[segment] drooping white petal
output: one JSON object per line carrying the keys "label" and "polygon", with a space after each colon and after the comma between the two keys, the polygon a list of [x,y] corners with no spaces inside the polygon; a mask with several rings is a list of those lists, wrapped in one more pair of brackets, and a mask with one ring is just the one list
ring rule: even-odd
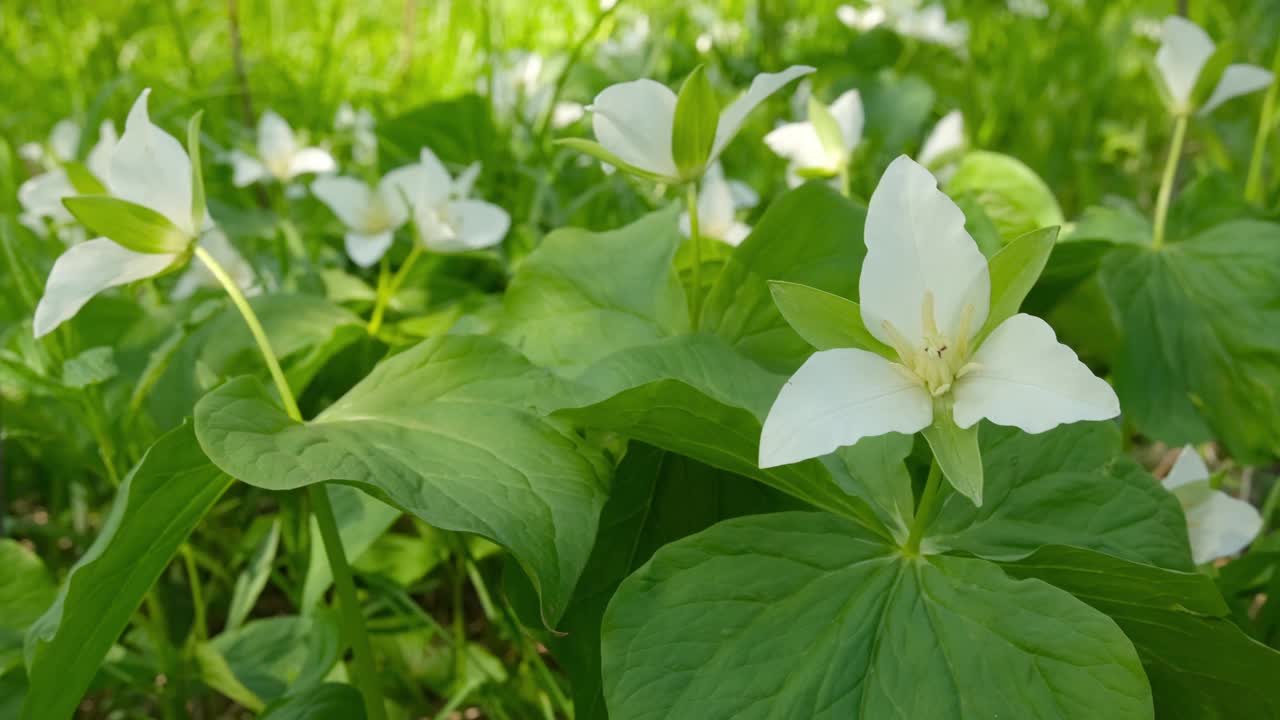
{"label": "drooping white petal", "polygon": [[452,181],[446,169],[429,149],[423,147],[420,161],[391,171],[379,182],[379,192],[389,200],[406,208],[437,205],[443,202],[450,196]]}
{"label": "drooping white petal", "polygon": [[466,198],[470,196],[473,191],[475,183],[481,171],[482,164],[477,161],[469,165],[454,179],[452,193],[455,198]]}
{"label": "drooping white petal", "polygon": [[1215,45],[1205,31],[1193,22],[1176,15],[1165,19],[1161,31],[1161,45],[1156,54],[1155,61],[1177,110],[1187,109],[1193,89],[1204,66],[1215,50]]}
{"label": "drooping white petal", "polygon": [[50,149],[56,159],[63,162],[75,160],[80,141],[81,129],[77,123],[70,119],[64,119],[57,122],[51,130],[49,141]]}
{"label": "drooping white petal", "polygon": [[1249,545],[1261,530],[1263,522],[1259,511],[1249,503],[1216,490],[1208,493],[1202,501],[1185,509],[1193,558],[1197,565],[1207,563],[1219,558],[1235,555]]}
{"label": "drooping white petal", "polygon": [[[737,133],[748,114],[770,96],[795,79],[814,72],[815,68],[809,66],[795,65],[777,73],[763,73],[756,76],[746,92],[724,108],[720,114],[715,136],[710,161],[715,160]],[[674,103],[672,109],[674,113]]]}
{"label": "drooping white petal", "polygon": [[752,208],[759,204],[760,198],[758,192],[747,183],[737,180],[729,180],[728,182],[733,199],[734,205],[739,208]]}
{"label": "drooping white petal", "polygon": [[1185,485],[1209,479],[1210,472],[1201,456],[1191,445],[1187,445],[1181,451],[1177,460],[1162,482],[1163,486],[1170,491]]}
{"label": "drooping white petal", "polygon": [[938,158],[964,147],[964,122],[963,115],[958,109],[950,112],[938,121],[930,132],[917,156],[917,161],[922,165],[930,168]]}
{"label": "drooping white petal", "polygon": [[177,255],[135,253],[106,238],[98,238],[70,247],[55,262],[46,283],[44,294],[37,305],[33,321],[35,337],[42,337],[73,316],[95,295],[107,289],[159,274],[177,259]]}
{"label": "drooping white petal", "polygon": [[1225,69],[1218,84],[1199,112],[1202,115],[1211,111],[1227,101],[1236,97],[1263,89],[1269,86],[1273,80],[1272,73],[1260,67],[1247,64],[1232,64]]}
{"label": "drooping white petal", "polygon": [[363,234],[356,232],[348,232],[345,236],[345,249],[351,260],[361,267],[369,267],[375,264],[380,260],[392,243],[393,237],[393,231],[388,231],[371,234]]}
{"label": "drooping white petal", "polygon": [[723,171],[708,173],[704,176],[698,199],[699,218],[708,230],[708,236],[719,238],[723,237],[734,222],[736,207],[731,189],[723,175]]}
{"label": "drooping white petal", "polygon": [[265,110],[260,117],[257,130],[257,145],[259,158],[277,179],[287,179],[286,175],[292,158],[296,151],[296,142],[292,128],[283,118],[271,110]]}
{"label": "drooping white petal", "polygon": [[121,198],[150,208],[165,216],[179,228],[194,236],[192,213],[192,174],[190,162],[182,145],[173,137],[150,122],[147,106],[150,90],[146,89],[139,96],[128,115],[124,132],[111,159],[109,176],[107,184],[113,194]]}
{"label": "drooping white petal", "polygon": [[348,228],[361,229],[365,227],[367,214],[373,201],[373,192],[363,181],[343,176],[323,176],[315,180],[311,186],[312,191]]}
{"label": "drooping white petal", "polygon": [[1120,412],[1118,397],[1107,382],[1095,376],[1070,348],[1058,342],[1052,328],[1041,319],[1027,314],[1016,314],[999,325],[971,357],[976,367],[954,382],[954,419],[961,428],[969,428],[983,418],[1000,425],[1015,426],[1029,433],[1044,432],[1061,424],[1087,420],[1098,421],[1116,417]]}
{"label": "drooping white petal", "polygon": [[301,149],[293,155],[289,163],[287,175],[290,179],[299,175],[312,173],[319,174],[334,172],[337,167],[335,160],[328,151],[318,147],[310,147]]}
{"label": "drooping white petal", "polygon": [[87,168],[97,179],[105,184],[110,174],[110,166],[119,138],[114,123],[109,120],[104,120],[100,125],[98,140],[88,154],[86,162]]}
{"label": "drooping white petal", "polygon": [[893,432],[915,433],[932,422],[932,400],[924,388],[901,367],[873,353],[855,349],[834,349],[814,353],[787,382],[776,399],[764,423],[761,439],[759,463],[763,469],[825,455],[862,438]]}
{"label": "drooping white petal", "polygon": [[501,242],[510,228],[510,215],[503,209],[490,203],[472,199],[464,199],[450,202],[443,213],[449,225],[450,232],[424,233],[424,242],[428,248],[436,252],[448,253],[478,250],[494,246]]}
{"label": "drooping white petal", "polygon": [[718,239],[734,247],[741,245],[744,240],[749,236],[752,230],[751,226],[739,221],[735,221]]}
{"label": "drooping white petal", "polygon": [[862,137],[865,119],[863,106],[859,92],[855,90],[849,90],[839,96],[832,104],[829,109],[832,116],[840,128],[844,144],[844,150],[845,154],[851,153],[859,144]]}
{"label": "drooping white petal", "polygon": [[990,280],[987,262],[964,226],[965,216],[952,200],[938,190],[935,176],[906,156],[898,156],[884,173],[869,202],[864,236],[868,251],[860,275],[860,311],[870,333],[892,347],[895,338],[885,328],[886,320],[908,341],[915,343],[924,338],[923,312],[926,292],[931,294],[936,325],[945,338],[957,339],[966,311],[970,338],[979,331],[989,312]]}
{"label": "drooping white petal", "polygon": [[765,136],[764,141],[773,152],[786,159],[799,169],[815,169],[834,170],[828,155],[814,126],[808,122],[796,122],[780,125]]}
{"label": "drooping white petal", "polygon": [[610,86],[597,95],[589,109],[593,114],[593,128],[597,141],[607,150],[622,160],[640,169],[667,177],[678,176],[672,153],[672,139],[674,116],[677,97],[669,88],[653,80],[641,79]]}
{"label": "drooping white petal", "polygon": [[71,222],[74,218],[61,202],[63,198],[77,194],[66,172],[60,168],[29,178],[19,187],[18,199],[25,213],[33,218],[50,218],[57,222]]}
{"label": "drooping white petal", "polygon": [[268,177],[268,172],[265,166],[255,158],[239,150],[234,150],[228,155],[232,164],[233,174],[232,183],[237,187],[243,187],[260,181]]}

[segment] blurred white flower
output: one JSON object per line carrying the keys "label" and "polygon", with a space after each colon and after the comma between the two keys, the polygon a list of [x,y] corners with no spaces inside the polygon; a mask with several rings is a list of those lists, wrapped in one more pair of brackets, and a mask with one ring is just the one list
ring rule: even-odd
{"label": "blurred white flower", "polygon": [[489,248],[501,242],[510,228],[510,218],[507,212],[496,205],[469,197],[480,170],[479,163],[471,164],[455,180],[431,150],[425,147],[421,149],[414,185],[405,188],[405,196],[410,206],[419,239],[427,250],[442,253],[458,253]]}
{"label": "blurred white flower", "polygon": [[[766,135],[764,141],[774,153],[788,160],[788,184],[793,187],[816,175],[831,177],[840,175],[846,171],[853,153],[861,141],[864,123],[864,111],[858,90],[849,90],[838,97],[829,107],[818,105],[816,99],[810,103],[809,117],[806,121],[783,124]],[[812,116],[825,111],[825,117],[816,119]]]}
{"label": "blurred white flower", "polygon": [[408,220],[409,212],[405,199],[420,182],[418,165],[409,165],[392,171],[385,175],[376,187],[371,187],[361,180],[346,176],[320,176],[311,185],[312,193],[335,214],[347,228],[344,240],[347,253],[353,262],[362,267],[372,266],[380,260],[392,243],[394,232]]}
{"label": "blurred white flower", "polygon": [[991,287],[988,263],[965,228],[963,212],[937,188],[934,176],[904,155],[890,165],[873,194],[867,210],[865,238],[868,251],[860,273],[860,315],[869,333],[896,352],[897,361],[856,347],[816,351],[783,387],[768,415],[762,431],[759,462],[765,468],[821,456],[866,437],[892,432],[915,433],[943,420],[968,429],[982,419],[1037,434],[1067,422],[1109,419],[1119,414],[1119,401],[1109,384],[1093,375],[1071,349],[1059,343],[1051,327],[1038,317],[1016,313],[996,326],[984,340],[980,335],[990,311]]}
{"label": "blurred white flower", "polygon": [[864,8],[846,4],[839,6],[836,11],[837,18],[848,27],[864,32],[884,25],[900,35],[949,48],[961,55],[966,54],[969,30],[965,21],[948,22],[945,9],[940,2],[922,8],[919,0],[870,0]]}
{"label": "blurred white flower", "polygon": [[1025,17],[1037,19],[1043,19],[1048,17],[1050,9],[1045,0],[1007,0],[1006,4],[1010,12]]}
{"label": "blurred white flower", "polygon": [[[61,231],[62,227],[75,220],[61,201],[65,198],[78,194],[66,170],[60,165],[55,165],[51,170],[29,178],[19,187],[18,198],[22,211],[19,216],[19,221],[37,234],[44,234],[47,221],[52,222],[56,230]],[[111,158],[118,140],[118,136],[114,124],[109,120],[101,122],[98,140],[88,154],[86,166],[97,181],[105,185],[108,177]],[[74,143],[69,146],[71,155],[60,158],[60,162],[73,162],[75,147],[78,143],[80,131],[73,124],[76,136]],[[70,237],[79,237],[75,232]],[[60,125],[71,122],[64,120]]]}
{"label": "blurred white flower", "polygon": [[[742,182],[725,178],[721,165],[717,162],[710,167],[701,181],[697,204],[700,236],[717,240],[736,247],[750,234],[751,227],[737,220],[736,214],[738,210],[753,207],[759,202],[759,196],[750,186]],[[689,214],[685,210],[679,218],[679,230],[688,238],[691,234],[691,224]]]}
{"label": "blurred white flower", "polygon": [[935,124],[926,138],[916,158],[917,162],[931,170],[940,182],[945,183],[955,172],[959,155],[965,148],[964,121],[963,114],[958,110],[953,110],[943,117]]}
{"label": "blurred white flower", "polygon": [[257,130],[257,158],[239,150],[234,150],[229,154],[233,167],[233,185],[240,187],[270,179],[285,183],[300,175],[312,173],[321,174],[336,171],[336,163],[328,151],[318,147],[300,147],[292,129],[282,117],[270,110],[266,110],[260,117]]}
{"label": "blurred white flower", "polygon": [[1175,464],[1163,481],[1163,486],[1177,496],[1183,507],[1187,519],[1189,536],[1194,562],[1198,565],[1236,554],[1248,546],[1262,529],[1261,514],[1252,505],[1211,487],[1209,481],[1211,475],[1203,460],[1194,448],[1188,444],[1181,452]]}
{"label": "blurred white flower", "polygon": [[[1208,34],[1196,24],[1179,16],[1170,16],[1162,23],[1161,44],[1155,56],[1155,61],[1160,73],[1175,115],[1187,114],[1194,110],[1192,94],[1203,70],[1216,49]],[[1246,64],[1233,64],[1226,67],[1215,89],[1199,109],[1199,114],[1204,115],[1230,99],[1265,88],[1271,84],[1273,77],[1269,71],[1257,66]]]}
{"label": "blurred white flower", "polygon": [[376,120],[370,110],[364,107],[356,111],[348,102],[342,102],[335,115],[334,126],[336,131],[350,134],[352,138],[353,158],[357,164],[369,166],[376,162],[377,150]]}
{"label": "blurred white flower", "polygon": [[[202,235],[199,244],[211,255],[233,280],[246,296],[254,296],[261,292],[253,267],[235,248],[227,237],[220,229],[213,227]],[[188,298],[199,288],[208,287],[221,287],[216,278],[203,263],[193,263],[176,282],[171,292],[171,297],[177,300]]]}

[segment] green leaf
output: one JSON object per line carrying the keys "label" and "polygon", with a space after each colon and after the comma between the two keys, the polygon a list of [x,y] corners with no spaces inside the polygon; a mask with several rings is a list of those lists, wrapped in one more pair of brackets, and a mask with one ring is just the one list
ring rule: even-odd
{"label": "green leaf", "polygon": [[714,91],[702,65],[698,65],[685,80],[678,95],[674,114],[672,136],[672,154],[678,170],[684,180],[695,180],[703,174],[712,150],[719,118],[720,108]]}
{"label": "green leaf", "polygon": [[862,236],[866,211],[823,184],[807,184],[785,194],[772,204],[743,244],[735,251],[707,297],[699,329],[719,335],[744,354],[772,371],[791,373],[813,352],[808,342],[792,329],[774,301],[769,281],[782,281],[801,284],[846,298],[857,299],[859,274],[866,249]]}
{"label": "green leaf", "polygon": [[621,585],[606,614],[602,645],[604,683],[611,719],[788,717],[807,718],[1080,718],[1126,720],[1154,717],[1150,689],[1133,646],[1111,619],[1054,586],[1034,580],[1013,580],[987,560],[933,555],[909,559],[853,523],[830,514],[789,512],[730,520],[664,548]]}
{"label": "green leaf", "polygon": [[540,591],[544,623],[553,624],[560,616],[586,559],[606,493],[608,470],[600,451],[570,428],[541,418],[537,407],[565,391],[560,382],[496,340],[476,336],[446,336],[428,340],[384,362],[343,397],[309,423],[291,421],[256,378],[239,378],[206,395],[195,407],[196,427],[201,444],[217,464],[246,483],[273,490],[285,490],[332,480],[350,484],[386,500],[439,528],[483,535],[509,549]]}
{"label": "green leaf", "polygon": [[807,118],[814,128],[825,151],[831,156],[842,157],[846,155],[847,151],[843,132],[827,106],[811,94],[807,106]]}
{"label": "green leaf", "polygon": [[200,129],[203,111],[196,112],[189,121],[187,132],[187,147],[192,173],[192,227],[199,229],[203,227],[206,213],[205,187],[203,177],[200,140]]}
{"label": "green leaf", "polygon": [[1247,637],[1228,617],[1228,612],[1210,577],[1194,572],[1175,572],[1117,559],[1079,548],[1049,546],[1024,559],[1002,566],[1013,577],[1040,579],[1065,590],[1114,619],[1136,647],[1150,681],[1158,717],[1174,720],[1199,720],[1203,718],[1280,717],[1280,687],[1273,680],[1280,675],[1280,653]]}
{"label": "green leaf", "polygon": [[858,304],[837,295],[804,285],[780,281],[772,281],[768,284],[776,306],[792,329],[817,350],[824,350],[838,348],[858,348],[877,353],[896,362],[897,356],[894,350],[877,339],[868,331],[863,321]]}
{"label": "green leaf", "polygon": [[345,720],[365,720],[366,716],[363,701],[359,692],[353,686],[335,683],[325,683],[301,693],[293,693],[267,707],[264,713],[260,716],[261,720],[313,720],[317,718],[341,718]]}
{"label": "green leaf", "polygon": [[2,658],[11,650],[20,650],[23,644],[22,637],[27,629],[53,602],[57,591],[51,576],[39,556],[17,541],[9,538],[0,538],[0,676],[6,673]]}
{"label": "green leaf", "polygon": [[1216,438],[1224,443],[1232,456],[1244,463],[1264,463],[1280,456],[1280,392],[1280,332],[1280,225],[1251,221],[1223,224],[1192,239],[1153,250],[1138,248],[1117,249],[1103,262],[1101,282],[1122,330],[1123,343],[1114,366],[1117,391],[1128,420],[1146,435],[1174,446]]}
{"label": "green leaf", "polygon": [[78,389],[103,383],[115,377],[118,371],[112,347],[102,346],[86,350],[64,362],[62,370],[62,383],[68,387]]}
{"label": "green leaf", "polygon": [[965,552],[996,561],[1024,557],[1046,544],[1071,545],[1138,562],[1178,570],[1192,570],[1186,523],[1178,501],[1122,452],[1119,429],[1112,423],[1075,423],[1036,435],[988,424],[981,434],[983,459],[985,466],[984,503],[981,509],[956,496],[947,497],[926,534],[926,546],[940,550]]}
{"label": "green leaf", "polygon": [[99,536],[68,574],[52,607],[31,626],[26,637],[26,654],[30,687],[22,718],[70,718],[107,653],[127,625],[144,596],[176,553],[179,546],[233,481],[206,460],[197,443],[191,426],[185,425],[158,439],[122,484]]}
{"label": "green leaf", "polygon": [[1041,275],[1054,248],[1059,228],[1054,227],[1033,231],[1017,238],[1006,245],[989,260],[991,289],[990,310],[983,328],[975,338],[975,345],[979,344],[1002,322],[1017,313],[1024,300]]}
{"label": "green leaf", "polygon": [[600,161],[608,164],[627,174],[643,179],[661,183],[669,183],[676,182],[677,178],[668,178],[639,168],[624,161],[597,143],[583,138],[563,138],[553,141],[557,145],[561,145],[588,155]]}
{"label": "green leaf", "polygon": [[677,205],[648,215],[618,230],[594,234],[577,228],[553,231],[522,264],[510,284],[504,300],[506,310],[496,333],[540,365],[573,374],[594,362],[625,347],[644,344],[689,331],[688,305],[679,279],[672,267],[672,260],[683,239],[677,228]]}
{"label": "green leaf", "polygon": [[237,576],[228,610],[224,631],[234,630],[243,625],[270,577],[280,537],[280,521],[277,517],[271,524],[270,529],[260,542],[245,569]]}
{"label": "green leaf", "polygon": [[109,196],[101,195],[65,197],[62,202],[72,214],[92,232],[106,237],[126,248],[135,252],[151,254],[177,254],[185,252],[193,239],[163,215],[147,207]]}
{"label": "green leaf", "polygon": [[197,655],[204,680],[212,687],[252,709],[260,709],[267,703],[318,686],[338,661],[343,647],[337,622],[326,612],[307,616],[285,616],[254,620],[234,630],[226,631],[204,644]]}
{"label": "green leaf", "polygon": [[951,403],[934,400],[934,422],[922,431],[944,476],[953,488],[964,496],[976,507],[983,506],[984,484],[983,464],[978,439],[980,422],[966,429],[959,428],[954,421]]}
{"label": "green leaf", "polygon": [[76,192],[81,195],[105,195],[109,192],[99,179],[92,174],[84,164],[73,161],[63,162],[62,167]]}
{"label": "green leaf", "polygon": [[[350,561],[354,564],[394,523],[402,515],[402,511],[357,489],[339,485],[330,485],[325,488],[333,508],[343,546]],[[303,587],[301,607],[305,612],[316,606],[333,582],[333,577],[323,545],[318,525],[313,516],[309,524],[311,541],[308,565]]]}
{"label": "green leaf", "polygon": [[896,433],[889,433],[884,435],[862,439],[852,446],[845,447],[820,459],[837,485],[847,493],[865,500],[879,516],[882,523],[898,541],[905,542],[915,510],[915,500],[912,490],[912,479],[905,462],[913,450],[914,436]]}
{"label": "green leaf", "polygon": [[1051,190],[1033,170],[1017,159],[1006,155],[984,151],[974,151],[966,154],[945,187],[948,194],[954,196],[972,194],[996,226],[1004,239],[1011,239],[1042,228],[1062,225],[1065,220],[1059,205]]}
{"label": "green leaf", "polygon": [[619,584],[663,545],[709,527],[724,518],[796,508],[796,502],[755,482],[640,443],[631,443],[614,477],[614,490],[604,509],[595,546],[564,619],[563,633],[547,640],[558,662],[564,666],[572,682],[576,720],[606,720],[600,673],[600,624],[607,605]]}

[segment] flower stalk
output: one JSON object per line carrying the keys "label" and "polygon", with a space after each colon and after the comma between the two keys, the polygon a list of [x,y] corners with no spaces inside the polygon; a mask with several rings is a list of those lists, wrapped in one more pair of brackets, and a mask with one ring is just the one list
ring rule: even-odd
{"label": "flower stalk", "polygon": [[[1261,204],[1264,198],[1264,188],[1262,168],[1268,145],[1269,135],[1273,125],[1275,107],[1280,89],[1280,81],[1273,78],[1263,100],[1245,187],[1245,199],[1253,204]],[[1272,70],[1274,76],[1280,76],[1280,47],[1278,47],[1273,61]]]}
{"label": "flower stalk", "polygon": [[702,247],[698,213],[698,191],[696,182],[689,182],[686,187],[686,200],[693,256],[692,264],[692,291],[691,314],[692,323],[696,326],[700,316],[703,290],[701,274],[702,266]]}
{"label": "flower stalk", "polygon": [[1188,114],[1181,113],[1176,116],[1173,136],[1159,190],[1155,209],[1153,231],[1153,248],[1160,248],[1164,242],[1167,218],[1174,180],[1175,180],[1189,120]]}
{"label": "flower stalk", "polygon": [[411,251],[395,274],[387,282],[378,282],[376,302],[368,326],[368,334],[375,337],[382,327],[386,309],[402,285],[410,271],[423,252],[422,245],[415,243]]}
{"label": "flower stalk", "polygon": [[942,473],[939,464],[935,458],[931,464],[925,487],[922,493],[920,501],[917,507],[905,546],[903,551],[909,556],[915,556],[919,554],[919,549],[924,530],[934,514],[939,499]]}

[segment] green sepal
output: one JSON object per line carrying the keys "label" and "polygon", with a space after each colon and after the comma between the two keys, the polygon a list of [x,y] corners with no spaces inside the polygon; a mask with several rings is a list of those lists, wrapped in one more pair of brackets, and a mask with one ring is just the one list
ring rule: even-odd
{"label": "green sepal", "polygon": [[84,195],[103,195],[109,192],[104,185],[84,164],[74,161],[67,161],[61,165],[76,193]]}
{"label": "green sepal", "polygon": [[989,261],[991,292],[990,308],[987,319],[974,341],[975,348],[1001,323],[1018,312],[1019,307],[1042,273],[1053,250],[1059,233],[1058,226],[1036,230],[1019,236],[1000,249]]}
{"label": "green sepal", "polygon": [[672,156],[683,181],[695,180],[701,176],[710,158],[718,125],[720,108],[713,89],[703,66],[699,65],[689,75],[680,89],[675,109],[672,132]]}
{"label": "green sepal", "polygon": [[850,347],[870,351],[897,363],[898,357],[894,350],[873,336],[865,326],[858,304],[840,296],[802,284],[780,281],[769,281],[769,287],[775,304],[786,321],[805,341],[819,350]]}
{"label": "green sepal", "polygon": [[982,461],[978,438],[979,422],[966,429],[958,427],[954,420],[952,403],[949,398],[935,399],[933,423],[922,431],[944,476],[958,492],[971,500],[975,506],[982,507],[984,478]]}
{"label": "green sepal", "polygon": [[192,227],[198,230],[203,227],[206,210],[206,198],[202,170],[200,139],[200,129],[203,111],[199,111],[189,120],[187,136],[187,147],[192,173]]}
{"label": "green sepal", "polygon": [[183,253],[191,244],[192,238],[162,214],[144,206],[114,197],[102,195],[89,195],[63,198],[63,205],[83,224],[94,233],[104,236],[132,251],[149,254]]}
{"label": "green sepal", "polygon": [[561,145],[584,153],[614,167],[620,171],[647,180],[663,183],[674,184],[679,182],[679,178],[671,178],[641,169],[622,160],[599,144],[583,138],[565,138],[556,140],[554,144]]}
{"label": "green sepal", "polygon": [[823,147],[829,155],[836,156],[843,158],[846,152],[844,137],[839,125],[827,106],[811,95],[808,102],[808,120],[813,126]]}

